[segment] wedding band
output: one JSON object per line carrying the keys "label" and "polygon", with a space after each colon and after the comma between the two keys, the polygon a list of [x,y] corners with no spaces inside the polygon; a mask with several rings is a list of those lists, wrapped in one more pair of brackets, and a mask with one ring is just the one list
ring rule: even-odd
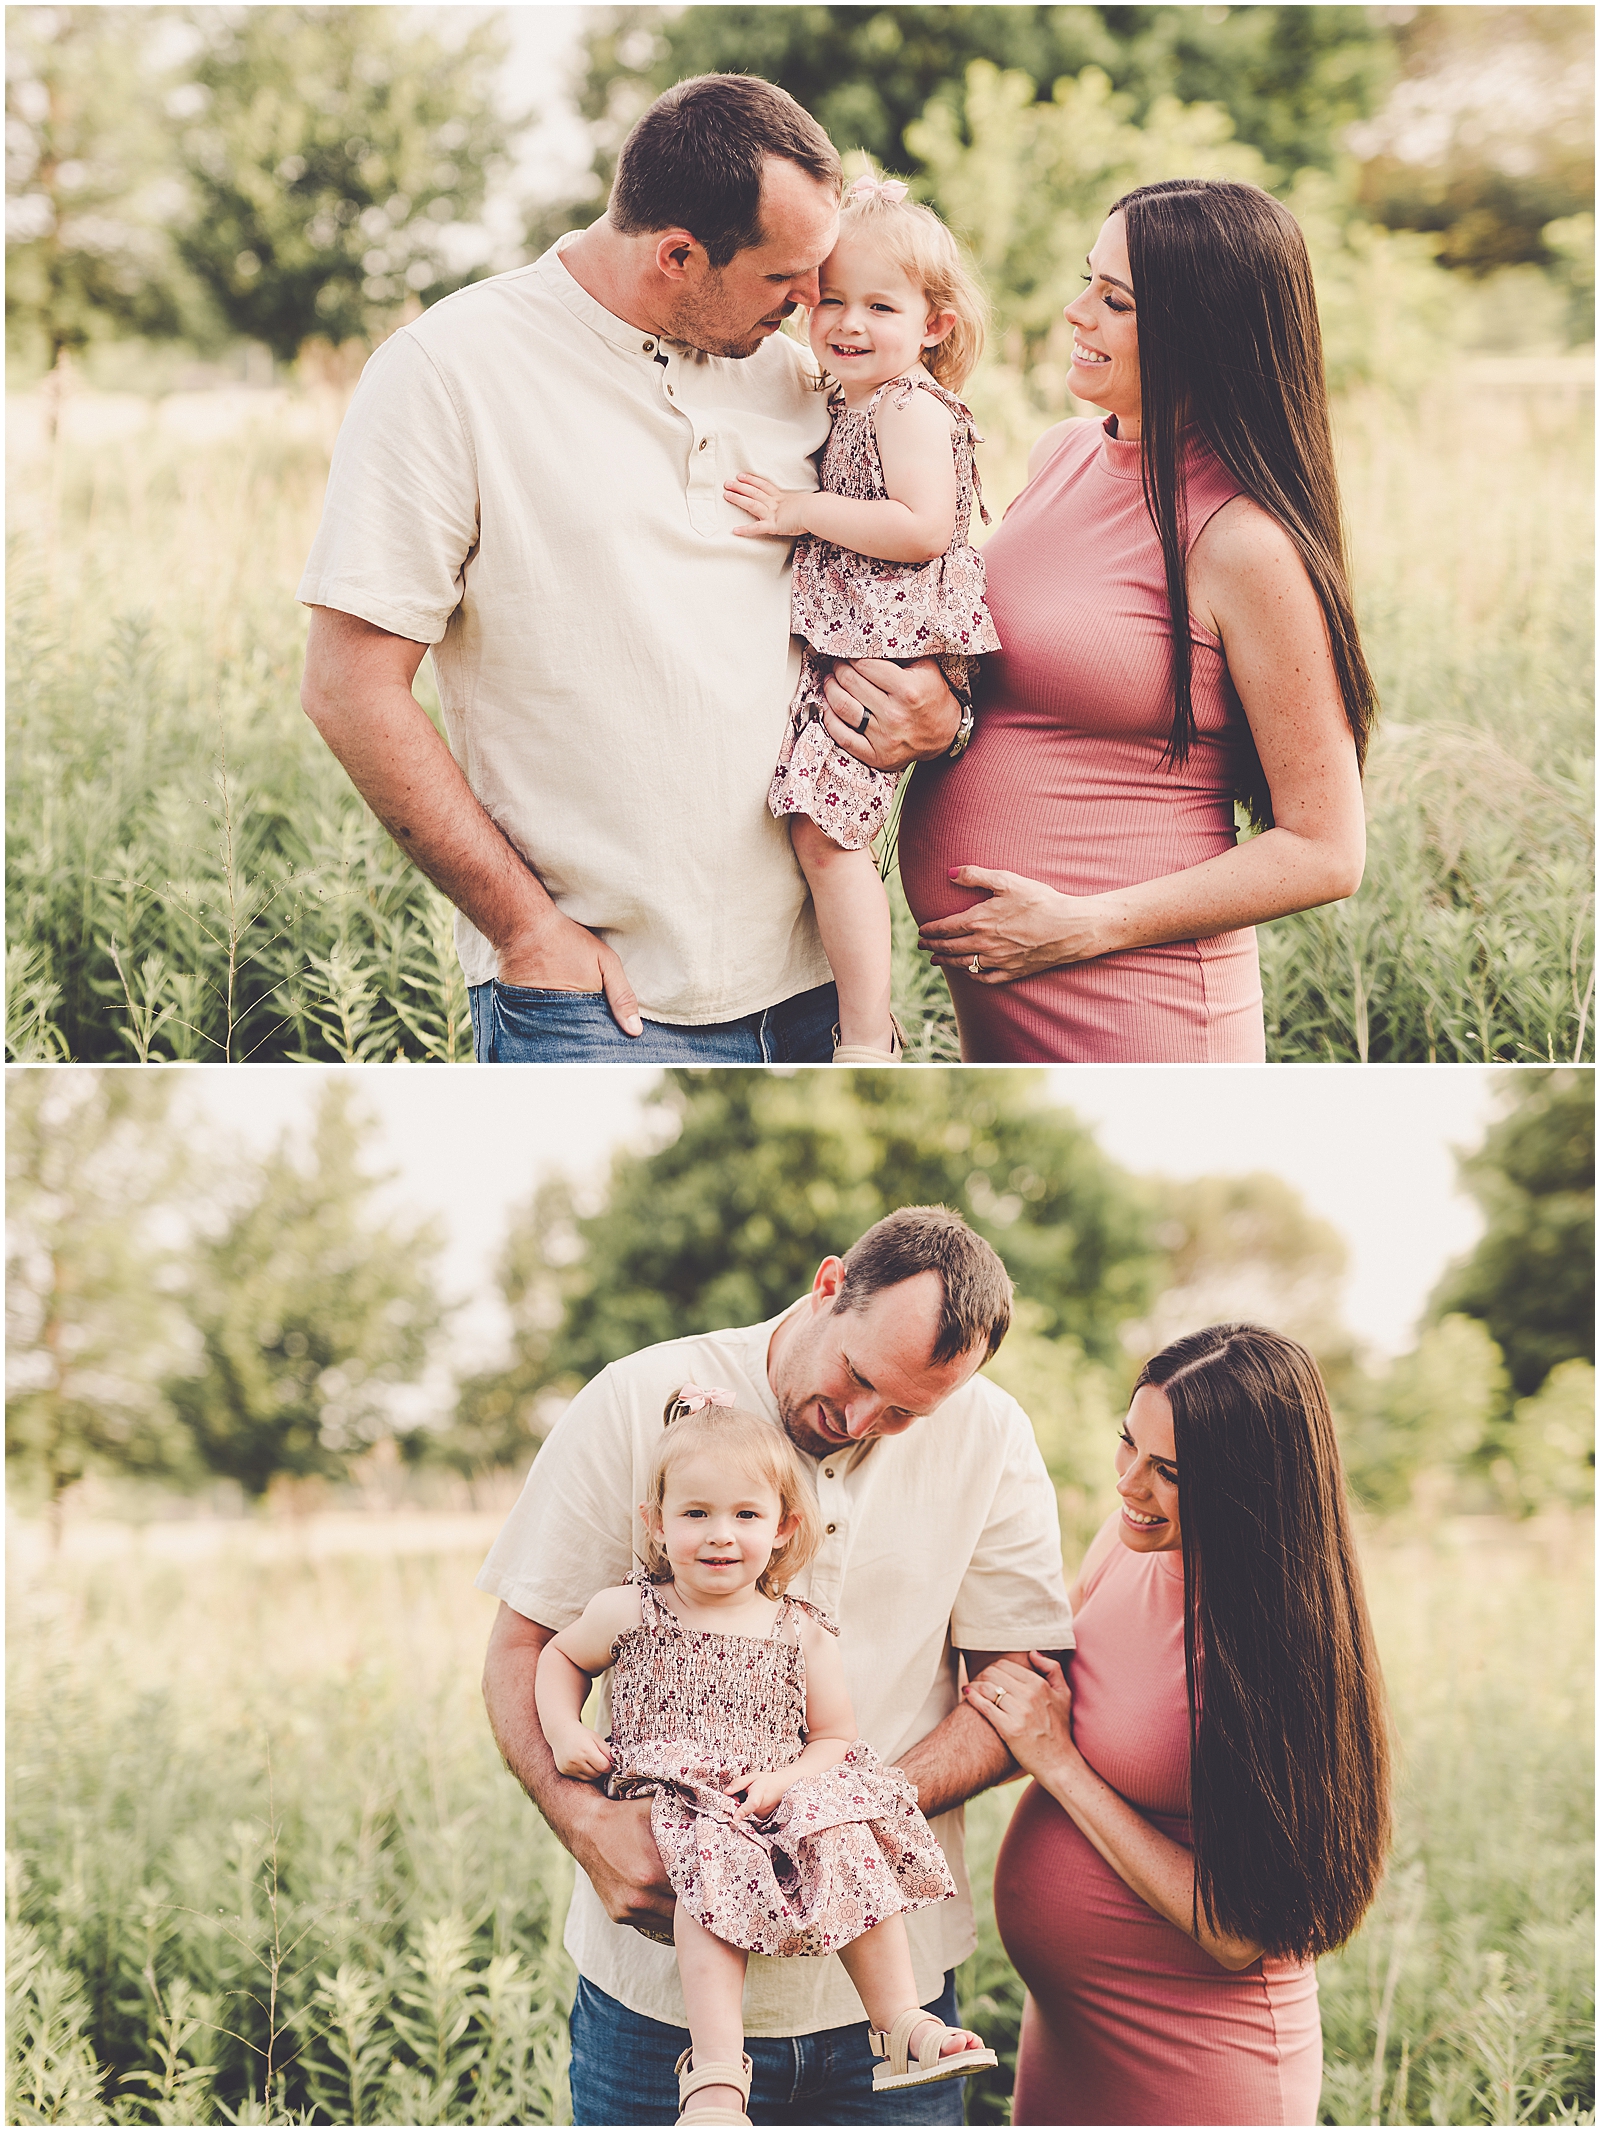
{"label": "wedding band", "polygon": [[996,1704],[1000,1703],[1003,1699],[1007,1691],[1003,1687],[992,1691],[991,1698],[992,1702]]}
{"label": "wedding band", "polygon": [[968,965],[969,972],[974,975],[981,974],[981,965],[980,956],[975,952]]}
{"label": "wedding band", "polygon": [[871,721],[871,711],[863,707],[861,721],[854,729],[860,734],[865,734]]}

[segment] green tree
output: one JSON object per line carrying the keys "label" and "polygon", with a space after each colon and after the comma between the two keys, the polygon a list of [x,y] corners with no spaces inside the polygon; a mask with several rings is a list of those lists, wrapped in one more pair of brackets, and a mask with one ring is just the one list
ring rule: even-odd
{"label": "green tree", "polygon": [[580,1212],[564,1184],[545,1185],[509,1239],[501,1277],[514,1322],[512,1363],[464,1385],[453,1446],[468,1455],[524,1456],[539,1431],[541,1397],[571,1391],[617,1356],[691,1331],[764,1319],[806,1290],[822,1257],[843,1251],[873,1222],[899,1204],[944,1203],[958,1210],[998,1248],[1029,1310],[1029,1332],[1046,1341],[1068,1340],[1099,1366],[1117,1360],[1119,1326],[1146,1305],[1155,1261],[1142,1196],[1069,1113],[1052,1105],[1038,1074],[959,1069],[895,1075],[892,1088],[882,1075],[736,1075],[678,1070],[665,1076],[661,1097],[673,1135],[657,1152],[615,1156],[603,1205]]}
{"label": "green tree", "polygon": [[186,1439],[161,1395],[161,1379],[182,1349],[183,1327],[164,1279],[172,1263],[174,1204],[184,1176],[183,1144],[167,1122],[170,1076],[85,1070],[13,1070],[7,1074],[7,1369],[6,1452],[9,1470],[29,1487],[41,1487],[54,1517],[67,1488],[91,1471],[170,1476],[191,1469]]}
{"label": "green tree", "polygon": [[1572,1068],[1516,1070],[1501,1079],[1505,1113],[1489,1130],[1481,1148],[1460,1162],[1461,1178],[1484,1212],[1487,1230],[1469,1257],[1447,1273],[1429,1305],[1436,1318],[1456,1311],[1482,1320],[1504,1355],[1514,1393],[1524,1399],[1537,1392],[1552,1368],[1572,1358],[1594,1361],[1594,1075]]}
{"label": "green tree", "polygon": [[219,1232],[197,1246],[185,1304],[200,1342],[199,1369],[170,1377],[167,1392],[206,1466],[260,1497],[276,1476],[338,1478],[373,1442],[398,1431],[397,1393],[423,1376],[443,1315],[434,1270],[440,1239],[429,1224],[411,1228],[383,1218],[373,1202],[380,1183],[362,1164],[365,1129],[352,1111],[345,1086],[335,1079],[323,1093],[308,1147],[299,1159],[288,1135],[245,1184]]}
{"label": "green tree", "polygon": [[937,99],[962,123],[967,70],[975,59],[1027,75],[1045,101],[1058,81],[1091,65],[1101,68],[1141,122],[1159,98],[1219,104],[1239,136],[1281,170],[1333,165],[1343,128],[1374,109],[1394,69],[1392,31],[1367,8],[1341,7],[847,6],[624,7],[606,11],[587,37],[581,108],[597,129],[602,194],[623,133],[653,96],[684,76],[715,71],[752,72],[780,84],[816,115],[841,150],[861,148],[892,168],[916,168],[921,151],[906,135]]}
{"label": "green tree", "polygon": [[1466,1315],[1450,1315],[1425,1330],[1415,1349],[1398,1359],[1370,1387],[1367,1399],[1342,1415],[1342,1444],[1352,1487],[1365,1506],[1387,1514],[1405,1509],[1419,1492],[1434,1509],[1448,1501],[1476,1467],[1481,1478],[1495,1421],[1504,1409],[1507,1381],[1500,1351],[1482,1323]]}
{"label": "green tree", "polygon": [[337,342],[371,336],[395,320],[408,297],[430,303],[467,279],[448,265],[445,234],[450,224],[472,219],[505,152],[507,128],[493,106],[494,75],[506,51],[498,21],[479,22],[451,41],[411,25],[403,11],[378,6],[195,8],[189,18],[201,40],[187,70],[186,98],[196,108],[180,128],[179,147],[192,195],[193,211],[177,235],[178,250],[235,332],[260,340],[286,361],[313,335]]}
{"label": "green tree", "polygon": [[1157,1240],[1166,1253],[1164,1276],[1155,1306],[1128,1335],[1140,1361],[1178,1336],[1221,1321],[1248,1319],[1299,1340],[1313,1352],[1336,1404],[1358,1367],[1354,1344],[1341,1318],[1340,1296],[1349,1254],[1335,1228],[1309,1211],[1297,1190],[1276,1175],[1260,1173],[1160,1182],[1155,1188]]}
{"label": "green tree", "polygon": [[92,341],[122,335],[202,335],[206,328],[203,300],[176,260],[166,228],[183,201],[160,108],[164,73],[153,48],[161,10],[129,7],[27,7],[8,10],[6,101],[7,264],[6,303],[8,342],[23,359],[53,369],[63,351],[80,352]]}
{"label": "green tree", "polygon": [[1511,264],[1563,267],[1563,238],[1549,227],[1592,212],[1594,192],[1594,10],[1578,6],[1485,5],[1416,7],[1394,29],[1401,79],[1388,108],[1361,130],[1362,197],[1370,213],[1392,227],[1437,233],[1442,263],[1478,276]]}

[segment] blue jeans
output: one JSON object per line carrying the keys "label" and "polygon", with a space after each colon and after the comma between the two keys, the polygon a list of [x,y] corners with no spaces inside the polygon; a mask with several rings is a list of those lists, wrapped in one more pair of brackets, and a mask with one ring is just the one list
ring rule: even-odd
{"label": "blue jeans", "polygon": [[732,1022],[680,1026],[646,1019],[644,1035],[631,1039],[617,1026],[603,993],[580,993],[507,986],[497,979],[469,988],[475,1055],[478,1063],[629,1062],[647,1064],[709,1064],[774,1065],[830,1062],[838,1008],[836,989],[829,983]]}
{"label": "blue jeans", "polygon": [[[745,2046],[755,2068],[748,2113],[754,2125],[962,2125],[964,2081],[948,2080],[899,2090],[881,2098],[874,2096],[866,2020],[857,2024],[797,2037],[747,2037]],[[676,2058],[691,2045],[688,2032],[635,2013],[580,1977],[570,2020],[571,2050],[570,2080],[574,2125],[640,2126],[676,2124],[678,2116]],[[948,2025],[958,2024],[953,1970],[948,1972],[942,1994],[927,2007]]]}

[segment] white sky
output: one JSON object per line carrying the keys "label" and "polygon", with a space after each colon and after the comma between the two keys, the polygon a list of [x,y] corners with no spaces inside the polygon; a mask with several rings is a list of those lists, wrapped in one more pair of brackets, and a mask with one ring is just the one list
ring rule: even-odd
{"label": "white sky", "polygon": [[[1420,1311],[1446,1262],[1470,1247],[1480,1229],[1474,1204],[1456,1191],[1453,1150],[1476,1146],[1493,1112],[1494,1069],[1465,1066],[1198,1068],[1081,1066],[1052,1069],[1052,1094],[1091,1126],[1105,1151],[1130,1171],[1184,1177],[1266,1170],[1286,1179],[1345,1238],[1351,1256],[1343,1313],[1352,1331],[1383,1354],[1405,1351]],[[457,1323],[458,1347],[479,1366],[494,1357],[505,1328],[493,1274],[509,1215],[553,1169],[580,1181],[601,1179],[612,1147],[648,1140],[647,1100],[658,1076],[650,1067],[453,1068],[385,1065],[371,1068],[251,1067],[185,1069],[174,1107],[262,1151],[284,1130],[303,1130],[325,1073],[345,1072],[375,1119],[373,1166],[397,1170],[396,1204],[439,1215],[450,1236],[444,1263],[448,1292],[467,1301]]]}

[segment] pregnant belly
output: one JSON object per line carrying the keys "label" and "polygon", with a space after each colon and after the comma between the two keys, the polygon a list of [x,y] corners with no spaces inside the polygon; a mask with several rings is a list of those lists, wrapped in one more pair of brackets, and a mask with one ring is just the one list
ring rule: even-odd
{"label": "pregnant belly", "polygon": [[907,790],[899,836],[901,874],[910,907],[920,923],[970,906],[979,896],[949,883],[948,873],[963,863],[1011,871],[1070,894],[1093,894],[1178,872],[1234,846],[1235,832],[1231,794],[1195,772],[1163,769],[1151,744],[1070,734],[1009,716],[1002,709],[983,713],[968,752],[955,763],[942,760],[917,767]]}
{"label": "pregnant belly", "polygon": [[[1032,1999],[1020,2078],[1018,2123],[1314,2123],[1322,2062],[1314,1967],[1270,1958],[1230,1974],[1126,1886],[1049,1795],[1032,1785],[1018,1805],[996,1866],[993,1897],[1001,1937]],[[1183,1823],[1150,1815],[1157,1829],[1179,1839]]]}

